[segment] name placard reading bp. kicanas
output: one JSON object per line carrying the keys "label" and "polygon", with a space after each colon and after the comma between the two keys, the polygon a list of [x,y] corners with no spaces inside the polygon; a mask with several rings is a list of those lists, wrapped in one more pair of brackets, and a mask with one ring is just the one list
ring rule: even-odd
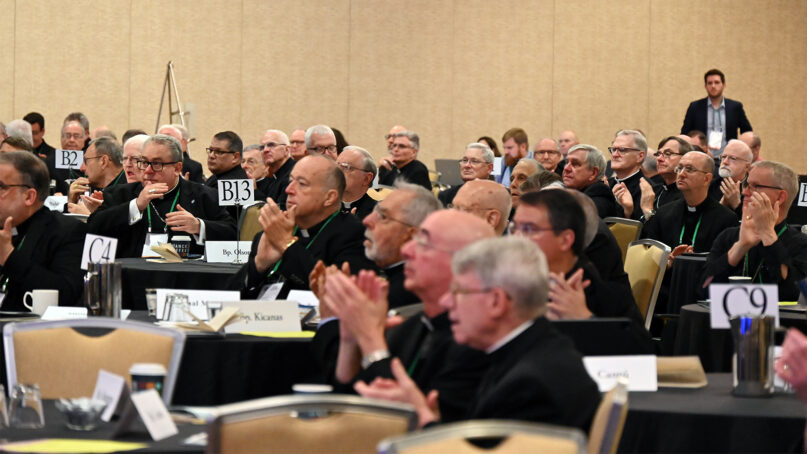
{"label": "name placard reading bp. kicanas", "polygon": [[229,206],[238,205],[245,206],[254,204],[254,183],[252,179],[239,179],[235,180],[218,180],[218,197],[220,206]]}
{"label": "name placard reading bp. kicanas", "polygon": [[55,150],[55,168],[60,169],[78,169],[83,165],[84,155],[82,150]]}
{"label": "name placard reading bp. kicanas", "polygon": [[775,326],[779,327],[778,287],[774,285],[750,284],[713,284],[709,285],[711,328],[716,329],[730,329],[729,321],[732,316],[739,315],[769,315],[775,317]]}
{"label": "name placard reading bp. kicanas", "polygon": [[238,307],[241,317],[225,327],[225,333],[252,332],[301,332],[300,315],[297,303],[292,301],[274,300],[276,301],[250,301],[222,302],[222,307]]}

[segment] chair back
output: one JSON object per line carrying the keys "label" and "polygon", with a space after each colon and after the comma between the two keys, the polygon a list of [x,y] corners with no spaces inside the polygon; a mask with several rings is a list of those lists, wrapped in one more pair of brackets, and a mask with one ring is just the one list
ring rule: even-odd
{"label": "chair back", "polygon": [[625,260],[625,270],[628,275],[633,296],[645,321],[645,327],[649,330],[659,292],[666,268],[667,260],[671,252],[670,248],[659,241],[647,239],[631,242]]}
{"label": "chair back", "polygon": [[616,385],[609,392],[605,394],[597,410],[590,430],[587,454],[613,454],[617,451],[628,409],[628,392],[626,379],[620,378]]}
{"label": "chair back", "polygon": [[[578,429],[521,421],[491,420],[475,420],[442,425],[429,429],[387,439],[378,444],[378,454],[473,454],[492,453],[497,454],[530,452],[539,453],[581,454],[585,452],[586,435]],[[486,449],[473,444],[468,440],[497,440],[502,439],[494,448]]]}
{"label": "chair back", "polygon": [[259,202],[244,209],[243,210],[239,218],[239,241],[252,241],[258,232],[262,231],[262,227],[260,224],[258,219],[260,210],[265,204],[264,202]]}
{"label": "chair back", "polygon": [[385,199],[394,189],[394,188],[386,186],[379,186],[377,189],[371,188],[367,191],[368,195],[375,201],[379,202]]}
{"label": "chair back", "polygon": [[630,243],[639,239],[643,225],[640,221],[617,217],[607,217],[602,220],[608,225],[622,251],[622,255],[623,263],[626,259],[626,255],[628,247]]}
{"label": "chair back", "polygon": [[3,329],[4,348],[9,389],[17,383],[35,383],[39,385],[42,397],[47,399],[72,398],[92,395],[100,368],[128,379],[130,366],[135,363],[158,363],[163,365],[167,371],[162,396],[165,403],[170,404],[185,342],[185,334],[177,330],[159,327],[146,323],[96,317],[85,319],[12,323],[6,324]]}
{"label": "chair back", "polygon": [[220,407],[220,413],[208,426],[207,453],[249,454],[265,452],[324,453],[339,452],[362,453],[375,453],[375,447],[383,438],[408,432],[416,428],[417,416],[413,408],[408,405],[348,395],[323,394],[319,395],[287,395],[254,400]]}

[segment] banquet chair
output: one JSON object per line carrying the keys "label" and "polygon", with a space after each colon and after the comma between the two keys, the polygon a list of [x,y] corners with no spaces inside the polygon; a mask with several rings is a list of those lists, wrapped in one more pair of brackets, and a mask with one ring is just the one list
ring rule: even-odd
{"label": "banquet chair", "polygon": [[259,202],[242,210],[238,223],[239,233],[239,241],[252,241],[258,232],[262,231],[262,227],[258,220],[260,209],[266,204],[263,202]]}
{"label": "banquet chair", "polygon": [[170,405],[185,341],[185,334],[177,330],[158,327],[147,323],[99,317],[84,319],[7,323],[3,329],[4,348],[9,389],[18,383],[39,384],[42,399],[72,398],[92,396],[100,369],[128,378],[131,365],[135,363],[158,363],[163,365],[167,372],[162,393],[163,402]]}
{"label": "banquet chair", "polygon": [[[532,452],[536,453],[585,454],[586,436],[580,429],[555,426],[531,422],[500,420],[473,420],[441,425],[437,427],[383,440],[378,446],[378,454],[480,454],[485,453],[498,454]],[[485,442],[485,448],[476,446],[472,441]],[[487,448],[491,441],[495,443],[501,439],[496,446]]]}
{"label": "banquet chair", "polygon": [[384,200],[393,190],[393,188],[386,186],[380,186],[376,189],[372,188],[368,189],[367,194],[373,199],[378,202]]}
{"label": "banquet chair", "polygon": [[628,381],[624,378],[620,378],[615,386],[609,392],[605,394],[596,412],[590,430],[587,450],[587,454],[616,454],[628,410]]}
{"label": "banquet chair", "polygon": [[414,430],[417,424],[417,416],[413,408],[408,405],[350,395],[326,394],[301,394],[265,398],[219,407],[219,414],[207,427],[208,440],[206,452],[235,454],[268,452],[321,453],[343,452],[358,453],[374,453],[376,445],[384,438]]}
{"label": "banquet chair", "polygon": [[633,296],[645,321],[645,327],[649,330],[652,321],[656,303],[666,268],[667,261],[671,251],[668,246],[658,241],[649,239],[644,239],[630,243],[625,260],[624,267],[629,279]]}
{"label": "banquet chair", "polygon": [[606,223],[616,239],[622,251],[622,260],[625,261],[628,247],[630,243],[639,239],[643,225],[640,221],[617,217],[607,217],[602,220]]}

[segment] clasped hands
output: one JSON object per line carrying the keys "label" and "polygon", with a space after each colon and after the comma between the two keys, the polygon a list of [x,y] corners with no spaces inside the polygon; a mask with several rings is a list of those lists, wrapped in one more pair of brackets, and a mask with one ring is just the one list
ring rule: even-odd
{"label": "clasped hands", "polygon": [[255,258],[256,270],[262,273],[268,270],[270,266],[278,262],[292,242],[296,238],[293,234],[296,223],[296,205],[285,211],[281,210],[273,200],[267,199],[266,204],[261,208],[258,219],[263,231]]}
{"label": "clasped hands", "polygon": [[554,273],[550,272],[549,301],[547,305],[547,318],[551,320],[576,319],[583,319],[590,318],[593,314],[588,308],[586,302],[586,298],[584,290],[590,285],[590,280],[583,280],[583,269],[579,269],[567,279],[560,273]]}

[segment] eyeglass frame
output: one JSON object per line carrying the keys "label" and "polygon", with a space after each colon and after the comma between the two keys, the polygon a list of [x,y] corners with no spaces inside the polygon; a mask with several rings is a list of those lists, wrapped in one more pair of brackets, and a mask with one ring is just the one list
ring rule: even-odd
{"label": "eyeglass frame", "polygon": [[234,154],[238,153],[237,151],[229,150],[221,150],[208,147],[205,150],[208,156],[215,155],[213,156],[220,157],[226,154]]}
{"label": "eyeglass frame", "polygon": [[[160,172],[164,169],[166,165],[171,165],[176,164],[182,162],[182,161],[163,162],[159,161],[150,161],[143,159],[137,161],[136,165],[139,170],[143,171],[147,170],[150,165],[154,172]],[[159,167],[159,170],[155,165],[156,163]]]}

